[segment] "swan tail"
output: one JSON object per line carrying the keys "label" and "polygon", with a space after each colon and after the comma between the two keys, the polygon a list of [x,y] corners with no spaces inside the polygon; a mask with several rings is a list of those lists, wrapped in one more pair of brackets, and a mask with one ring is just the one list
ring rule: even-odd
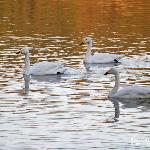
{"label": "swan tail", "polygon": [[66,68],[64,64],[60,65],[60,66],[56,68],[56,74],[63,74],[66,70]]}
{"label": "swan tail", "polygon": [[115,61],[113,62],[118,63],[119,61],[119,60],[123,58],[124,56],[125,58],[125,55],[121,55],[113,60]]}

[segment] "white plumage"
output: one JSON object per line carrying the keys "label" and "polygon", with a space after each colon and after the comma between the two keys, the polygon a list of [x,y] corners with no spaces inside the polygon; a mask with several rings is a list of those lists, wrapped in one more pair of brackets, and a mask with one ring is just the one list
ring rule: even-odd
{"label": "white plumage", "polygon": [[61,62],[52,62],[44,61],[42,62],[36,63],[32,66],[31,66],[30,70],[30,74],[35,75],[44,75],[53,74],[64,73],[65,69],[66,71],[64,64]]}
{"label": "white plumage", "polygon": [[119,98],[130,99],[128,98],[137,99],[143,99],[150,98],[150,87],[146,87],[135,85],[131,85],[133,86],[127,87],[125,88],[120,90],[115,94],[110,97],[115,98]]}
{"label": "white plumage", "polygon": [[[23,74],[28,75],[42,75],[55,74],[59,74],[64,73],[66,69],[64,65],[64,63],[58,61],[56,62],[51,62],[45,61],[33,64],[34,65],[30,66],[29,51],[29,49],[30,48],[27,47],[23,48],[21,52],[24,54],[25,56],[25,65],[23,70]],[[20,53],[20,52],[21,51],[17,52],[17,54]]]}
{"label": "white plumage", "polygon": [[125,88],[118,91],[120,82],[119,79],[119,74],[117,70],[113,68],[111,69],[105,73],[105,75],[110,74],[114,74],[115,76],[115,85],[114,87],[110,92],[108,96],[108,97],[112,98],[125,99],[150,99],[150,86],[145,87],[143,86],[133,85]]}
{"label": "white plumage", "polygon": [[114,63],[119,62],[119,60],[123,57],[125,56],[123,55],[112,54],[106,53],[95,53],[95,54],[90,56],[89,58],[85,58],[84,61],[86,63]]}
{"label": "white plumage", "polygon": [[115,63],[119,61],[120,59],[124,57],[124,55],[111,54],[107,53],[96,53],[93,55],[91,54],[92,46],[92,39],[89,37],[85,37],[87,38],[83,38],[83,40],[81,44],[81,45],[85,43],[86,45],[87,43],[87,49],[86,54],[84,60],[85,63]]}

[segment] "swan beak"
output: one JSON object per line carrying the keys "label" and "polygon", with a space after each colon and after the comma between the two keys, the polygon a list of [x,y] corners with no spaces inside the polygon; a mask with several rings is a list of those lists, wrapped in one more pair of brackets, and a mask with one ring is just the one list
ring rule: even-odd
{"label": "swan beak", "polygon": [[84,42],[83,42],[79,44],[81,45],[80,46],[84,44]]}
{"label": "swan beak", "polygon": [[110,73],[107,72],[103,75],[108,75]]}
{"label": "swan beak", "polygon": [[16,54],[20,54],[21,52],[22,51],[18,51],[17,53],[16,51]]}

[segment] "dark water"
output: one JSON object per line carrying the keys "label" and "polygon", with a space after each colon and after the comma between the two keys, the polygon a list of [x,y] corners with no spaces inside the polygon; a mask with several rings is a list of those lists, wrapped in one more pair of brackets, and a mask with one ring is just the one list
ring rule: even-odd
{"label": "dark water", "polygon": [[[54,150],[59,149],[79,150],[116,149],[149,149],[150,145],[150,100],[118,100],[108,100],[107,96],[114,84],[114,78],[111,76],[104,76],[103,73],[115,64],[103,65],[84,65],[82,61],[84,57],[86,47],[82,47],[78,46],[84,36],[89,36],[93,38],[94,42],[94,46],[93,51],[105,52],[123,54],[127,55],[117,67],[120,72],[121,79],[121,86],[124,87],[133,84],[143,85],[147,86],[150,85],[150,53],[149,49],[150,45],[150,0],[126,0],[107,0],[91,1],[87,0],[83,1],[75,0],[58,1],[54,0],[44,0],[40,1],[28,0],[24,1],[18,0],[0,0],[0,99],[0,149],[5,150],[41,150],[50,149]],[[65,62],[67,66],[73,68],[73,74],[54,76],[45,76],[41,77],[37,76],[27,77],[22,76],[23,55],[16,55],[16,51],[25,46],[34,47],[30,52],[30,59],[32,64],[44,60],[61,60]]]}

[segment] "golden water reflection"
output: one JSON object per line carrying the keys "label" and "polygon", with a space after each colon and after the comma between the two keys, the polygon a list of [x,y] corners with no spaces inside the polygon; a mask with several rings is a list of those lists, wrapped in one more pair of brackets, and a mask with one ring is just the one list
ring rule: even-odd
{"label": "golden water reflection", "polygon": [[[1,22],[1,34],[7,32],[10,34],[14,34],[19,36],[28,35],[38,34],[61,35],[67,35],[71,33],[76,32],[76,34],[80,34],[77,32],[82,32],[86,34],[96,33],[96,35],[105,35],[107,31],[110,27],[112,31],[117,32],[121,34],[125,34],[128,32],[135,32],[140,35],[147,34],[149,25],[150,25],[149,21],[150,17],[149,12],[150,2],[146,0],[137,0],[139,1],[129,0],[126,1],[122,0],[109,0],[91,1],[87,0],[85,1],[75,0],[71,1],[67,0],[67,1],[44,0],[40,1],[28,0],[24,1],[18,0],[16,1],[6,0],[1,2],[0,16]],[[123,26],[127,26],[127,28],[123,28]]]}

